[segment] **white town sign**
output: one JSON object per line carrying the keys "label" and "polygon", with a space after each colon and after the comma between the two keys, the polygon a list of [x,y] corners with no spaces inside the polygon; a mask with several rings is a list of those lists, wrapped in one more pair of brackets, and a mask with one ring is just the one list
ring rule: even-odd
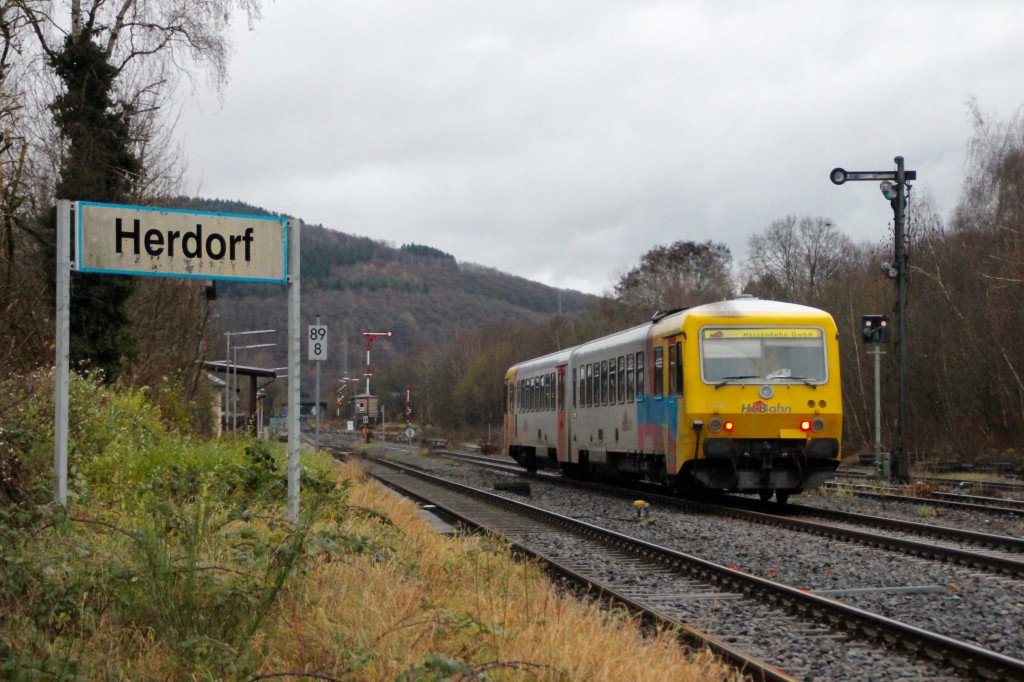
{"label": "white town sign", "polygon": [[78,271],[117,274],[144,275],[277,282],[287,282],[287,219],[282,217],[238,215],[83,202],[77,202],[76,239],[76,262]]}

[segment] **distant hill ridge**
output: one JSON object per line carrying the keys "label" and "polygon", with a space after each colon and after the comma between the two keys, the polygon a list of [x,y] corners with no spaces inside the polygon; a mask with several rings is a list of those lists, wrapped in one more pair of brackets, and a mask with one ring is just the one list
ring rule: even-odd
{"label": "distant hill ridge", "polygon": [[[332,338],[340,343],[342,333],[349,344],[358,347],[362,331],[395,331],[384,353],[410,351],[424,344],[434,345],[463,332],[476,331],[492,323],[508,319],[538,321],[550,315],[581,313],[598,298],[578,291],[561,290],[477,264],[458,262],[454,256],[428,245],[412,243],[399,246],[306,223],[302,233],[302,324],[311,324],[316,314],[332,331]],[[259,283],[218,282],[214,311],[224,331],[270,328],[287,329],[287,287]],[[245,215],[284,215],[238,201],[182,197],[173,202],[173,208]],[[287,343],[281,331],[279,343]]]}

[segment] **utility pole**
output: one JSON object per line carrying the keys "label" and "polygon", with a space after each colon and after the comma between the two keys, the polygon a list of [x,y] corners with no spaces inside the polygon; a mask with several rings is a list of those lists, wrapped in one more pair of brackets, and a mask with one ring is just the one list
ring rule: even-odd
{"label": "utility pole", "polygon": [[905,443],[905,434],[907,414],[907,366],[906,359],[908,342],[907,335],[906,311],[909,270],[909,261],[906,247],[905,224],[906,194],[906,182],[908,174],[904,167],[904,157],[898,156],[894,159],[897,166],[896,177],[896,197],[891,199],[894,215],[895,256],[897,272],[897,370],[898,420],[897,441],[893,450],[894,469],[892,473],[894,480],[906,483],[910,481],[910,465]]}

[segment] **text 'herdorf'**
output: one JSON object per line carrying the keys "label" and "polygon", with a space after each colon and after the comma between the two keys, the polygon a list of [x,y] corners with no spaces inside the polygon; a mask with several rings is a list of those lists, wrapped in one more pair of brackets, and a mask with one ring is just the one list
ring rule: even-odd
{"label": "text 'herdorf'", "polygon": [[115,241],[117,254],[123,254],[127,242],[130,252],[139,257],[143,251],[150,257],[166,256],[172,258],[179,255],[186,258],[239,261],[239,247],[243,253],[241,260],[249,263],[252,259],[251,247],[253,240],[253,227],[247,227],[242,234],[223,235],[217,232],[211,232],[204,239],[202,223],[197,223],[194,230],[170,230],[148,229],[143,232],[140,219],[133,219],[131,228],[124,228],[122,218],[115,218]]}

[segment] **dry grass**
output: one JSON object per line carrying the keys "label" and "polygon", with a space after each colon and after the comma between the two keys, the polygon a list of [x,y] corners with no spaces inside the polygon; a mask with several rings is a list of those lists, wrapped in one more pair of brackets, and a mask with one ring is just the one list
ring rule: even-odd
{"label": "dry grass", "polygon": [[[614,613],[558,595],[549,581],[533,563],[511,561],[503,545],[487,537],[442,537],[420,518],[413,505],[367,480],[357,464],[345,464],[340,476],[351,480],[349,504],[384,515],[394,527],[367,513],[346,519],[347,531],[368,540],[365,550],[338,560],[317,562],[282,600],[280,617],[263,629],[268,653],[261,673],[316,672],[340,679],[379,680],[414,679],[484,679],[478,673],[495,680],[707,680],[734,679],[736,675],[705,654],[694,655],[683,652],[670,632],[644,638],[637,624],[621,613]],[[425,663],[438,654],[451,660],[455,673],[433,673]]]}

